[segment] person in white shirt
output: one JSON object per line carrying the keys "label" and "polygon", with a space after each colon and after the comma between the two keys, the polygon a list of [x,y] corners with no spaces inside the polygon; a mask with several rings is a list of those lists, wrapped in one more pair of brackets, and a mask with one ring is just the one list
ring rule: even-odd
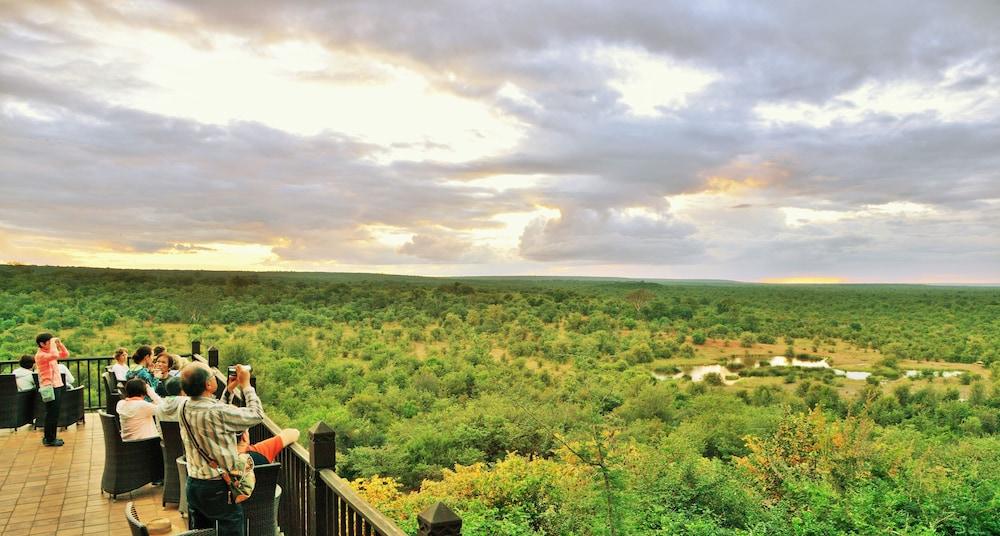
{"label": "person in white shirt", "polygon": [[36,387],[33,376],[33,369],[35,364],[35,360],[33,356],[29,354],[25,354],[20,357],[19,363],[19,367],[13,371],[18,389],[20,391],[25,391],[33,389]]}
{"label": "person in white shirt", "polygon": [[126,375],[129,369],[127,362],[129,358],[129,351],[125,348],[120,347],[115,352],[113,357],[115,362],[109,369],[115,374],[117,381],[122,382],[126,382]]}
{"label": "person in white shirt", "polygon": [[65,379],[65,385],[66,389],[73,389],[75,382],[75,378],[69,370],[67,366],[59,362],[58,366],[59,372],[64,375]]}
{"label": "person in white shirt", "polygon": [[[142,380],[138,378],[134,378],[126,382],[125,389],[126,398],[119,401],[116,407],[121,423],[121,433],[123,441],[146,439],[160,436],[154,421],[154,417],[157,405],[160,401],[160,397]],[[152,399],[152,403],[145,401],[146,395]]]}

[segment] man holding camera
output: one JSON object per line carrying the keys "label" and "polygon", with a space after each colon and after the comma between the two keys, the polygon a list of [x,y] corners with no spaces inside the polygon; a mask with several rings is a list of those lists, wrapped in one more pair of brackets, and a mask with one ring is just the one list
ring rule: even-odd
{"label": "man holding camera", "polygon": [[236,434],[262,422],[264,415],[260,400],[250,382],[250,368],[237,365],[226,389],[230,394],[237,386],[241,389],[246,403],[246,407],[238,407],[216,399],[217,382],[211,369],[203,363],[193,362],[181,371],[181,387],[188,398],[177,397],[161,404],[159,415],[182,423],[180,430],[185,449],[188,467],[187,498],[192,528],[213,528],[217,522],[218,535],[245,535],[245,524],[242,506],[231,500],[229,488],[219,470],[227,471],[236,468],[238,455]]}

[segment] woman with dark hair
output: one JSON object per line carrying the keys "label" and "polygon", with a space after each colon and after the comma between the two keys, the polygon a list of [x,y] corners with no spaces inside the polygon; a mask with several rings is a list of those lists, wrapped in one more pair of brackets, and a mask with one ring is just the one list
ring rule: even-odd
{"label": "woman with dark hair", "polygon": [[[156,406],[160,400],[159,396],[143,381],[138,378],[132,378],[126,382],[125,389],[126,398],[118,402],[116,408],[121,424],[121,433],[123,441],[145,439],[159,435],[153,418]],[[152,398],[153,403],[147,402],[146,397]]]}
{"label": "woman with dark hair", "polygon": [[44,434],[42,442],[44,446],[59,447],[65,443],[56,437],[61,395],[65,388],[62,379],[56,360],[67,358],[70,354],[59,338],[54,337],[48,333],[42,333],[36,336],[36,344],[38,348],[35,355],[35,359],[39,380],[39,393],[45,403],[46,413],[44,424]]}
{"label": "woman with dark hair", "polygon": [[[150,369],[152,362],[152,349],[148,346],[143,345],[138,348],[132,358],[133,363],[126,375],[127,381],[137,377],[151,387],[154,391],[159,385],[159,381]],[[146,396],[146,400],[151,401],[150,397]]]}

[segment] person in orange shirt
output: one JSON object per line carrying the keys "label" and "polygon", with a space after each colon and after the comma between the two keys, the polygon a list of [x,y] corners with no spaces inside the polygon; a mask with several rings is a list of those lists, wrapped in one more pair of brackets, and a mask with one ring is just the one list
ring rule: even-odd
{"label": "person in orange shirt", "polygon": [[35,355],[35,359],[39,380],[39,388],[52,387],[54,392],[54,399],[45,403],[46,409],[46,416],[44,424],[44,436],[42,442],[44,446],[59,447],[65,443],[56,437],[60,400],[64,388],[57,360],[67,358],[70,354],[60,339],[55,337],[48,333],[42,333],[35,338],[38,349]]}

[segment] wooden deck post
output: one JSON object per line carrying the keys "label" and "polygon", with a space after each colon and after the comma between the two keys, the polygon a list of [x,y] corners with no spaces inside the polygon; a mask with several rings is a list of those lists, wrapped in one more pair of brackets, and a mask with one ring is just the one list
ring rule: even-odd
{"label": "wooden deck post", "polygon": [[199,340],[195,340],[191,342],[191,351],[192,355],[200,355],[201,351],[201,341]]}
{"label": "wooden deck post", "polygon": [[208,365],[212,368],[217,369],[219,365],[219,351],[214,345],[208,349]]}
{"label": "wooden deck post", "polygon": [[461,536],[462,520],[447,506],[441,502],[437,502],[419,513],[417,517],[418,521],[418,536]]}
{"label": "wooden deck post", "polygon": [[309,520],[312,529],[310,533],[317,536],[324,536],[335,533],[338,516],[338,499],[334,496],[332,502],[328,500],[330,494],[326,485],[321,481],[320,471],[324,469],[335,469],[336,454],[335,431],[321,421],[315,424],[309,431],[309,488],[310,502],[313,507],[313,518]]}

